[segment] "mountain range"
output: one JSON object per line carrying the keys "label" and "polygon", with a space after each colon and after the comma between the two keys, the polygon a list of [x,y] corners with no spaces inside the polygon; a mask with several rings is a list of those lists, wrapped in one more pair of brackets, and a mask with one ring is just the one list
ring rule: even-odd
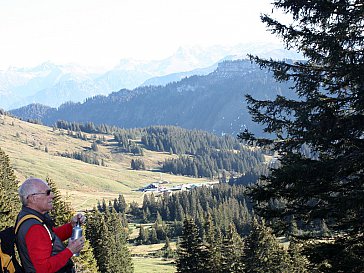
{"label": "mountain range", "polygon": [[255,64],[246,60],[222,61],[214,71],[206,75],[194,75],[165,85],[151,86],[143,86],[133,89],[125,89],[106,95],[99,95],[88,98],[82,103],[68,102],[57,108],[37,104],[33,104],[9,111],[14,115],[23,119],[37,119],[50,126],[58,120],[66,120],[72,122],[92,122],[96,124],[107,124],[125,128],[145,127],[153,125],[174,125],[190,129],[201,129],[221,135],[226,133],[235,135],[246,128],[260,135],[262,131],[259,125],[252,122],[247,109],[244,94],[250,94],[259,99],[271,99],[278,95],[289,97],[293,96],[289,83],[279,83],[275,81],[271,72],[261,69]]}
{"label": "mountain range", "polygon": [[62,104],[69,101],[76,102],[81,102],[90,97],[98,95],[106,95],[122,89],[134,89],[140,86],[159,85],[165,85],[193,75],[207,75],[216,69],[219,61],[245,58],[248,53],[276,59],[290,58],[295,60],[301,56],[293,51],[284,50],[281,45],[263,44],[241,44],[233,47],[216,46],[207,48],[198,47],[180,48],[171,56],[162,60],[146,61],[127,59],[122,60],[113,68],[105,70],[96,70],[72,64],[66,65],[57,65],[50,62],[46,62],[38,66],[30,68],[10,68],[6,70],[0,70],[0,108],[7,110],[21,107],[33,103],[38,103],[52,107],[58,107]]}

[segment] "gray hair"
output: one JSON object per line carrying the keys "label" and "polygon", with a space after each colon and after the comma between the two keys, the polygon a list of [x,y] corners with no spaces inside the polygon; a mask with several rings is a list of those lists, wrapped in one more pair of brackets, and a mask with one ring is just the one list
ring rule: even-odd
{"label": "gray hair", "polygon": [[18,192],[22,205],[27,206],[28,202],[28,196],[32,194],[37,192],[37,187],[36,185],[40,183],[44,183],[44,184],[48,185],[46,182],[41,179],[32,177],[27,179],[26,179],[19,188]]}

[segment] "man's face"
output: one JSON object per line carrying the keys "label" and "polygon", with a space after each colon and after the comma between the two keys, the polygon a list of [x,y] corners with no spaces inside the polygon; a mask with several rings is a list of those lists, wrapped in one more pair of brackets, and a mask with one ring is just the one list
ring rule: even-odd
{"label": "man's face", "polygon": [[30,207],[43,214],[49,211],[53,208],[53,200],[54,196],[50,189],[48,185],[41,181],[36,183],[35,184],[35,193],[32,194],[28,196],[28,203]]}

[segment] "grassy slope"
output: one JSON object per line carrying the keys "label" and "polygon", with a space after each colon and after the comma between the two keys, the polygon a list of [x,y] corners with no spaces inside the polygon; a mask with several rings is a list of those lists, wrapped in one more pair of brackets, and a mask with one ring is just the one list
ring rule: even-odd
{"label": "grassy slope", "polygon": [[[63,195],[66,196],[76,210],[91,208],[97,204],[97,200],[117,198],[119,192],[123,194],[127,202],[134,200],[141,203],[144,194],[135,190],[149,183],[163,179],[175,184],[204,182],[207,180],[159,173],[156,169],[159,162],[163,162],[165,158],[172,156],[167,153],[161,153],[145,150],[142,158],[148,170],[142,171],[135,171],[130,169],[130,162],[132,158],[137,158],[129,154],[115,153],[116,144],[112,140],[112,136],[106,136],[106,145],[99,145],[99,155],[104,159],[106,166],[98,166],[71,159],[58,156],[57,153],[66,152],[82,151],[90,148],[93,140],[84,141],[67,135],[67,131],[55,130],[45,126],[29,123],[7,116],[0,115],[0,147],[9,157],[19,182],[30,176],[40,177],[44,179],[48,176],[54,180]],[[44,152],[46,146],[49,153]]]}
{"label": "grassy slope", "polygon": [[174,262],[171,260],[167,260],[160,258],[137,257],[136,257],[133,257],[134,271],[134,273],[169,273],[176,272],[176,268]]}
{"label": "grassy slope", "polygon": [[[157,257],[153,257],[153,254],[161,249],[166,244],[161,243],[160,244],[142,245],[133,245],[129,248],[132,254],[133,258],[135,273],[140,273],[159,272],[157,273],[166,272],[176,272],[175,261],[174,259],[166,259]],[[176,250],[176,245],[175,241],[170,243],[172,249]]]}

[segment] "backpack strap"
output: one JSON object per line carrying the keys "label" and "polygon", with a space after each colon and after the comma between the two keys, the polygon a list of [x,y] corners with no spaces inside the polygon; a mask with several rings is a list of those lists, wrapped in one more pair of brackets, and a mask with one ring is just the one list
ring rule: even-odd
{"label": "backpack strap", "polygon": [[14,231],[16,235],[22,223],[29,219],[35,219],[39,221],[40,223],[44,224],[43,222],[38,216],[30,214],[25,215],[22,219],[21,217],[20,221],[16,224]]}
{"label": "backpack strap", "polygon": [[20,221],[16,224],[14,232],[16,236],[17,234],[17,233],[22,223],[29,219],[33,219],[37,220],[44,226],[48,233],[50,237],[53,246],[52,234],[51,236],[51,234],[48,227],[46,225],[38,216],[32,214],[28,214],[19,220]]}

